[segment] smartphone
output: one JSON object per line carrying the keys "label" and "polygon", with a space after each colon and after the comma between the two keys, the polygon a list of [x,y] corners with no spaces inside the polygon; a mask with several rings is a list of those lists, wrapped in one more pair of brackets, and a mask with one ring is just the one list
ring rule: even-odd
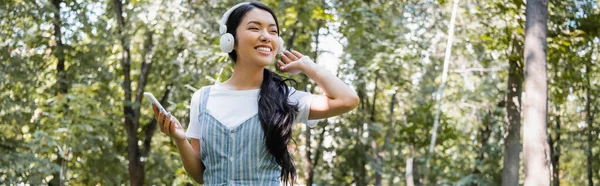
{"label": "smartphone", "polygon": [[163,107],[153,95],[152,93],[148,92],[144,92],[144,95],[151,103],[156,105],[160,112],[161,109],[166,111]]}

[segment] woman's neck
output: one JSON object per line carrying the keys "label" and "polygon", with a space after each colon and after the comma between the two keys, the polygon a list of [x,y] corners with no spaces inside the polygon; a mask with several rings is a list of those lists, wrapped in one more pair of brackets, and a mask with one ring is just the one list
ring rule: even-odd
{"label": "woman's neck", "polygon": [[264,67],[255,66],[251,65],[243,65],[243,63],[237,62],[234,66],[233,74],[228,80],[222,83],[226,88],[234,90],[243,90],[260,89],[263,78]]}

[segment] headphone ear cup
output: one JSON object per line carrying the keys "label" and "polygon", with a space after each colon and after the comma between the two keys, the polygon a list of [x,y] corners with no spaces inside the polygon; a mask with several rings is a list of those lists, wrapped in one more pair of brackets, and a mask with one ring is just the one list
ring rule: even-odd
{"label": "headphone ear cup", "polygon": [[222,35],[220,39],[220,47],[222,51],[228,53],[232,52],[234,47],[235,41],[233,35],[229,33],[226,33]]}
{"label": "headphone ear cup", "polygon": [[284,48],[284,41],[281,37],[277,37],[279,38],[279,43],[280,43],[278,47],[278,54],[281,54],[279,55],[283,54]]}

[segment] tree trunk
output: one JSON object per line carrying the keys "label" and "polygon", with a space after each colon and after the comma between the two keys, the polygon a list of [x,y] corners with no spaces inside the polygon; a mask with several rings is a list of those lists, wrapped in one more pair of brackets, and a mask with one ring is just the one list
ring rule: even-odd
{"label": "tree trunk", "polygon": [[135,186],[144,185],[144,181],[145,173],[144,164],[141,160],[141,152],[138,143],[137,129],[139,125],[139,117],[136,113],[133,107],[132,96],[130,71],[131,67],[130,62],[130,52],[129,41],[126,32],[125,34],[126,24],[123,15],[123,3],[119,0],[113,0],[116,13],[117,23],[118,23],[117,30],[122,48],[121,65],[124,78],[122,86],[125,96],[123,102],[123,111],[125,122],[125,127],[127,135],[128,166],[128,170],[130,179],[130,185]]}
{"label": "tree trunk", "polygon": [[552,185],[555,186],[559,186],[560,184],[560,177],[559,170],[560,172],[559,162],[561,150],[560,147],[560,140],[561,140],[560,136],[561,132],[560,133],[561,117],[559,107],[556,107],[557,112],[556,110],[557,115],[555,118],[555,127],[553,131],[554,133],[554,138],[551,136],[549,136],[550,153],[551,157],[552,171]]}
{"label": "tree trunk", "polygon": [[434,149],[436,142],[437,135],[437,131],[439,127],[439,119],[441,111],[441,106],[443,94],[447,77],[450,60],[452,45],[454,37],[454,30],[455,20],[457,12],[459,0],[454,0],[451,17],[450,23],[448,29],[448,38],[445,51],[445,55],[442,76],[442,81],[440,86],[436,94],[437,102],[437,106],[435,115],[433,128],[429,150],[429,154],[427,155],[426,162],[426,168],[424,177],[425,179],[425,183],[428,184],[427,180],[428,180],[427,174],[429,170],[430,164],[429,165],[430,160],[434,155]]}
{"label": "tree trunk", "polygon": [[[306,185],[311,186],[314,181],[314,170],[318,163],[321,156],[323,139],[325,131],[325,126],[323,126],[322,131],[318,139],[319,141],[318,145],[316,148],[316,154],[314,158],[312,157],[311,146],[311,138],[313,129],[308,127],[305,133],[306,143],[306,150],[305,154],[306,154],[305,160],[306,170],[305,175],[306,181]],[[321,23],[317,23],[317,31],[315,37],[316,41],[315,50],[314,54],[313,59],[316,63],[317,58],[319,54],[318,48],[319,42],[319,31],[321,27]],[[312,85],[310,89],[310,93],[314,93],[316,86]],[[304,84],[308,86],[308,82],[307,78],[302,78],[303,82],[307,82]],[[291,38],[292,43],[295,35]]]}
{"label": "tree trunk", "polygon": [[[378,70],[377,72],[375,72],[376,76],[375,81],[375,86],[371,108],[370,118],[370,122],[369,126],[375,124],[376,120],[376,104],[378,89],[378,81],[380,76]],[[373,150],[373,155],[375,163],[375,165],[381,167],[381,158],[379,155],[379,150],[377,144],[376,139],[374,139],[372,135],[369,135],[369,136]],[[381,173],[381,169],[377,167],[372,167],[374,168],[375,176],[374,174],[375,182],[375,186],[381,186],[382,177]]]}
{"label": "tree trunk", "polygon": [[[390,127],[386,132],[382,149],[383,152],[388,152],[388,146],[390,146],[390,142],[393,134],[394,134],[396,122],[395,123],[394,110],[396,103],[396,96],[398,92],[399,91],[396,91],[391,95],[390,102],[388,119],[390,126]],[[375,160],[379,163],[378,164],[382,166],[382,170],[384,164],[391,163],[389,160],[383,160],[383,158],[377,154],[375,155],[378,155],[374,157],[378,158]],[[382,178],[381,173],[376,172],[375,180],[375,185],[381,185],[382,183]],[[389,157],[393,157],[392,153],[389,153]],[[392,182],[388,183],[392,185]],[[389,179],[392,180],[394,179]]]}
{"label": "tree trunk", "polygon": [[475,160],[475,165],[473,170],[473,174],[479,174],[482,172],[477,167],[481,164],[485,157],[485,150],[487,147],[488,140],[490,136],[493,120],[493,116],[494,118],[492,111],[488,109],[486,114],[483,119],[483,126],[480,127],[479,132],[480,135],[476,149],[480,150],[479,151],[477,156]]}
{"label": "tree trunk", "polygon": [[356,147],[354,150],[356,154],[360,154],[359,155],[356,162],[356,168],[353,175],[354,179],[354,185],[367,185],[366,170],[365,166],[366,164],[366,157],[365,157],[367,150],[367,145],[363,144],[360,139],[361,136],[364,131],[362,129],[362,125],[364,122],[364,120],[357,124],[357,134],[360,134],[359,135],[356,140],[357,141],[355,145]]}
{"label": "tree trunk", "polygon": [[306,185],[308,186],[312,185],[312,177],[314,165],[312,163],[312,158],[311,145],[312,141],[311,139],[312,133],[312,129],[308,127],[306,127],[306,131],[304,132],[305,150],[305,155],[304,159],[305,169],[304,177],[306,178]]}
{"label": "tree trunk", "polygon": [[414,186],[415,184],[414,185],[413,168],[413,158],[411,157],[406,160],[406,185],[409,186]]}
{"label": "tree trunk", "polygon": [[[506,109],[505,126],[504,143],[504,147],[502,179],[502,186],[513,186],[518,185],[520,160],[519,156],[521,149],[520,138],[521,116],[521,103],[522,81],[522,63],[517,59],[513,58],[509,58],[509,73],[508,77],[506,103],[507,105]],[[518,46],[516,37],[512,42],[511,53],[515,53]]]}
{"label": "tree trunk", "polygon": [[64,45],[62,41],[62,37],[61,30],[62,23],[60,13],[60,4],[63,0],[52,0],[53,5],[56,9],[54,13],[54,19],[53,23],[55,40],[56,40],[56,44],[53,50],[53,55],[58,59],[57,66],[57,78],[56,76],[57,81],[58,93],[63,94],[67,93],[67,85],[68,83],[66,77],[65,66]]}
{"label": "tree trunk", "polygon": [[[324,139],[324,135],[326,131],[325,127],[321,127],[323,128],[320,134],[318,139],[319,139],[318,145],[315,149],[316,153],[314,157],[312,155],[310,146],[307,145],[305,164],[306,164],[307,170],[305,174],[306,180],[306,185],[309,186],[313,185],[314,181],[314,170],[317,166],[321,157],[323,150],[322,148]],[[310,138],[310,135],[305,136]],[[307,129],[307,133],[308,135],[308,131]],[[309,141],[311,140],[306,140]]]}
{"label": "tree trunk", "polygon": [[[62,95],[67,94],[68,90],[68,80],[66,75],[65,66],[65,62],[64,45],[62,41],[62,34],[61,30],[62,24],[60,12],[60,5],[63,0],[52,0],[52,3],[55,8],[53,13],[54,17],[53,23],[54,31],[54,35],[56,44],[53,48],[53,54],[57,59],[56,88],[56,95]],[[68,162],[63,157],[67,152],[68,154],[67,148],[57,148],[56,153],[57,159],[52,162],[56,164],[61,166],[58,172],[53,173],[53,177],[48,184],[55,186],[61,186],[65,185],[65,181],[66,167]],[[61,111],[66,115],[68,111],[68,105],[65,103],[63,106]]]}
{"label": "tree trunk", "polygon": [[[359,121],[355,124],[356,136],[354,140],[353,140],[355,147],[353,150],[357,156],[356,164],[353,168],[353,185],[367,185],[366,176],[366,169],[365,167],[366,163],[366,159],[367,145],[363,144],[361,139],[363,132],[363,125],[366,121],[364,115],[359,115]],[[365,98],[366,94],[363,86],[357,86],[357,94],[359,95],[361,102],[359,105],[359,112],[368,112],[369,100]]]}
{"label": "tree trunk", "polygon": [[526,6],[526,15],[525,46],[524,53],[526,65],[525,86],[526,99],[524,112],[523,151],[525,174],[525,186],[549,185],[550,176],[549,171],[549,151],[547,137],[547,83],[546,60],[546,46],[547,24],[548,8],[547,1],[543,0],[528,0]]}
{"label": "tree trunk", "polygon": [[[587,170],[588,186],[594,186],[593,179],[593,158],[594,156],[592,150],[594,140],[593,130],[594,132],[593,122],[595,114],[595,108],[593,112],[591,108],[591,103],[595,101],[592,98],[590,78],[591,77],[590,73],[591,69],[589,63],[586,63],[585,67],[585,71],[586,91],[586,98],[585,111],[586,121],[587,127],[585,128],[585,132],[587,136],[587,147],[585,152],[587,160]],[[590,56],[591,58],[591,51]]]}

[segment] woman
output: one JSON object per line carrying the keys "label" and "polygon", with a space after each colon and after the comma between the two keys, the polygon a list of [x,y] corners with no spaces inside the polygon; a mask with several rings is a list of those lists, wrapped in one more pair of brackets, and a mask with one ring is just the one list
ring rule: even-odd
{"label": "woman", "polygon": [[350,111],[358,105],[359,99],[355,92],[335,76],[297,51],[284,51],[281,56],[282,61],[278,61],[282,72],[303,72],[320,86],[326,95],[313,95],[309,93],[295,90],[287,85],[284,79],[265,68],[275,60],[277,54],[283,51],[283,41],[279,36],[279,28],[276,16],[270,8],[262,4],[254,2],[237,4],[224,14],[221,29],[221,49],[228,53],[234,64],[234,71],[230,79],[218,85],[206,86],[195,92],[191,99],[190,124],[186,132],[175,118],[168,113],[153,106],[156,118],[163,133],[174,138],[185,169],[195,181],[209,185],[268,185],[293,184],[296,176],[296,170],[287,146],[292,134],[292,125],[300,121],[312,127],[316,124],[315,120],[334,116]]}

